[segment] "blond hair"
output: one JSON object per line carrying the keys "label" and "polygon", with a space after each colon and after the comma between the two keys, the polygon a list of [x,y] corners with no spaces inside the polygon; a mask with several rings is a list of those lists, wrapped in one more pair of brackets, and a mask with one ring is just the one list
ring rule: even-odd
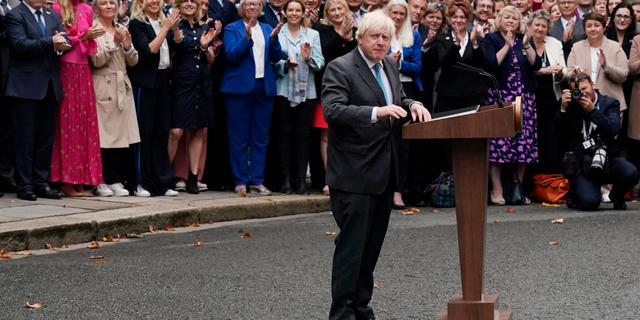
{"label": "blond hair", "polygon": [[395,26],[393,20],[381,10],[377,9],[364,15],[359,23],[358,28],[356,32],[356,36],[358,40],[362,39],[365,33],[371,30],[381,30],[386,32],[389,38],[393,38],[395,35]]}
{"label": "blond hair", "polygon": [[409,8],[407,2],[404,0],[390,0],[385,7],[385,12],[389,15],[393,7],[397,6],[401,6],[405,11],[405,18],[399,30],[395,30],[398,34],[398,39],[403,47],[409,47],[413,45],[413,31],[411,27],[411,23],[409,15]]}
{"label": "blond hair", "polygon": [[332,26],[332,24],[329,18],[329,9],[331,9],[331,6],[340,5],[344,7],[345,11],[345,15],[350,13],[348,12],[350,12],[348,4],[346,0],[327,0],[325,1],[323,18],[320,22],[326,25]]}
{"label": "blond hair", "polygon": [[495,25],[499,31],[501,28],[501,21],[504,15],[511,15],[519,21],[519,26],[516,31],[519,33],[524,33],[525,29],[525,22],[523,18],[522,13],[515,7],[511,5],[508,5],[501,9],[496,16],[495,21]]}
{"label": "blond hair", "polygon": [[[76,16],[72,5],[70,1],[68,0],[58,0],[58,4],[60,7],[60,17],[62,22],[64,26],[69,27],[73,25]],[[80,0],[81,3],[84,0]]]}
{"label": "blond hair", "polygon": [[[145,0],[133,0],[131,7],[131,18],[134,19],[148,23],[149,23],[149,21],[148,17],[145,13],[144,11],[144,7],[146,3]],[[163,24],[166,19],[166,17],[162,9],[159,9],[158,16],[161,25]]]}
{"label": "blond hair", "polygon": [[[201,1],[202,0],[192,0],[195,2],[196,6],[196,12],[191,22],[195,24],[199,24],[202,18],[202,10],[200,9]],[[187,1],[188,0],[173,0],[173,5],[172,7],[177,10],[179,10],[179,8],[183,3]]]}
{"label": "blond hair", "polygon": [[[237,9],[238,13],[243,19],[245,18],[244,13],[244,5],[247,0],[240,0],[238,6],[237,4]],[[258,2],[259,6],[259,12],[260,12],[259,16],[261,16],[264,14],[262,8],[263,10],[264,5],[263,0],[259,0]]]}
{"label": "blond hair", "polygon": [[[98,7],[101,0],[93,0],[92,3],[92,9],[94,13],[94,20],[98,18],[99,16]],[[115,4],[115,11],[117,12],[119,6],[118,2],[120,1],[116,0],[107,0],[105,1],[109,1]],[[115,26],[115,21],[118,19],[115,15],[113,21]]]}

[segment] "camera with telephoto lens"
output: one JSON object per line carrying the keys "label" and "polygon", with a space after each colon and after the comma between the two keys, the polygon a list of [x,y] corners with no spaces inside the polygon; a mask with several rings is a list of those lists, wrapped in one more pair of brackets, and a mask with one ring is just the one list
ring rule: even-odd
{"label": "camera with telephoto lens", "polygon": [[570,90],[571,96],[571,100],[576,102],[582,98],[583,94],[579,87],[578,72],[576,72],[574,73],[573,82],[575,87],[574,88]]}
{"label": "camera with telephoto lens", "polygon": [[591,168],[595,170],[604,170],[607,158],[607,152],[606,145],[602,144],[596,150],[593,156],[591,164]]}

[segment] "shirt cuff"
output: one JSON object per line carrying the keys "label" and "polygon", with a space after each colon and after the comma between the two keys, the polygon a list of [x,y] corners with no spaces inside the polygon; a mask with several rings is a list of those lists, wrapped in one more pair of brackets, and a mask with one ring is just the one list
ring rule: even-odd
{"label": "shirt cuff", "polygon": [[376,123],[378,119],[377,116],[377,108],[379,107],[373,107],[371,117],[371,122],[372,124]]}

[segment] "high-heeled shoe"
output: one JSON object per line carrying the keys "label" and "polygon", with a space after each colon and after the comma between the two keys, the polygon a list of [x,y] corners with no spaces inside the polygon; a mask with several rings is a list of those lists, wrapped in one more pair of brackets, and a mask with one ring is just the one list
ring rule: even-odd
{"label": "high-heeled shoe", "polygon": [[505,200],[503,196],[501,194],[499,197],[495,196],[493,191],[491,191],[490,194],[490,200],[493,205],[496,205],[501,206],[505,205]]}

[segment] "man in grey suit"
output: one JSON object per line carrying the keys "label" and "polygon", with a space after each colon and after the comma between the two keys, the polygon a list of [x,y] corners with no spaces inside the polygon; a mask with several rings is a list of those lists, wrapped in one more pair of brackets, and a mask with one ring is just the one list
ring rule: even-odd
{"label": "man in grey suit", "polygon": [[357,30],[358,48],[328,64],[323,80],[322,101],[324,114],[329,127],[328,159],[326,180],[331,192],[331,209],[340,231],[336,239],[332,270],[332,303],[329,318],[333,320],[344,319],[375,319],[373,311],[368,305],[371,299],[373,288],[373,273],[387,229],[392,203],[392,193],[398,182],[398,150],[402,121],[407,121],[409,112],[413,121],[430,121],[430,115],[421,103],[405,98],[399,78],[398,66],[387,54],[395,27],[391,19],[379,10],[364,15]]}
{"label": "man in grey suit", "polygon": [[554,22],[551,26],[549,33],[549,35],[557,39],[562,42],[565,61],[568,57],[572,47],[575,42],[585,39],[586,37],[583,26],[583,21],[576,13],[578,2],[577,0],[560,0],[558,2],[561,18]]}

